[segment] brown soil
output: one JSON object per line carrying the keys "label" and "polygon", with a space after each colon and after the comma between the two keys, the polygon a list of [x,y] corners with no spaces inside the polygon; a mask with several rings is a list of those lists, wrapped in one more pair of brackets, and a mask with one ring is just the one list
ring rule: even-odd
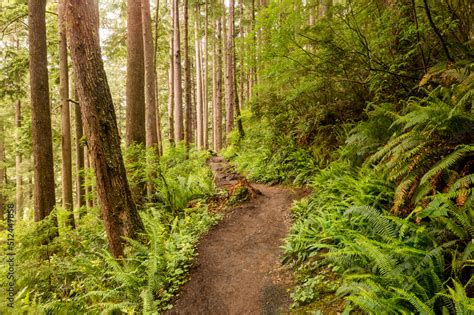
{"label": "brown soil", "polygon": [[[282,239],[287,233],[290,225],[290,207],[293,200],[301,198],[305,193],[278,186],[270,186],[255,184],[257,194],[252,194],[253,198],[249,201],[227,210],[225,218],[202,239],[198,247],[198,258],[190,273],[190,280],[182,288],[172,310],[167,314],[276,314],[288,312],[289,299],[287,289],[291,287],[292,279],[290,273],[282,267],[280,262]],[[243,178],[231,171],[228,165],[222,158],[214,157],[208,162],[215,175],[216,185],[229,190]]]}

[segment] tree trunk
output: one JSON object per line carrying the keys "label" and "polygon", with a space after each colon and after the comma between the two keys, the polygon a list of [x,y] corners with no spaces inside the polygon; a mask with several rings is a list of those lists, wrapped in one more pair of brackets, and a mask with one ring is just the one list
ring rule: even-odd
{"label": "tree trunk", "polygon": [[198,149],[203,149],[203,98],[202,75],[201,48],[200,43],[199,33],[200,25],[199,21],[200,11],[198,4],[196,4],[195,15],[195,56],[196,84],[196,111],[197,129],[197,133],[196,140]]}
{"label": "tree trunk", "polygon": [[[233,68],[232,38],[233,34],[233,20],[232,16],[233,12],[233,8],[231,4],[231,8],[229,18],[229,24],[226,28],[225,13],[223,15],[224,35],[226,44],[225,45],[225,83],[224,81],[225,89],[225,96],[226,118],[226,144],[227,142],[227,138],[233,128],[234,122],[234,89],[232,68]],[[225,5],[224,10],[225,12]]]}
{"label": "tree trunk", "polygon": [[213,112],[213,137],[214,151],[219,152],[222,148],[222,47],[222,35],[221,22],[220,18],[216,18],[216,31],[214,60],[215,82]]}
{"label": "tree trunk", "polygon": [[179,0],[173,0],[173,58],[174,68],[173,74],[174,96],[174,126],[175,140],[177,143],[184,140],[183,121],[182,96],[181,68],[180,43],[179,15]]}
{"label": "tree trunk", "polygon": [[155,37],[154,56],[153,54],[155,69],[154,67],[156,83],[155,87],[156,103],[156,116],[157,136],[159,156],[163,155],[163,143],[161,123],[161,119],[159,101],[159,85],[158,81],[159,81],[158,73],[156,67],[157,61],[158,47],[159,31],[158,26],[160,22],[159,14],[160,2],[157,0],[156,6],[155,19]]}
{"label": "tree trunk", "polygon": [[[86,203],[88,208],[93,208],[94,206],[94,200],[93,202],[94,196],[93,197],[94,191],[93,186],[91,183],[91,179],[87,175],[84,185],[85,185],[85,189]],[[84,147],[84,152],[83,150],[84,158],[84,170],[88,172],[86,173],[89,174],[92,168],[92,166],[90,160],[90,156],[89,151],[87,147]]]}
{"label": "tree trunk", "polygon": [[29,64],[30,74],[30,92],[32,111],[32,133],[34,168],[34,197],[35,221],[40,221],[50,214],[55,205],[54,167],[53,162],[52,137],[49,97],[47,58],[46,30],[45,15],[46,0],[28,1],[29,47],[29,56],[30,60]]}
{"label": "tree trunk", "polygon": [[146,140],[145,127],[145,108],[144,85],[144,54],[142,29],[141,0],[127,0],[127,61],[126,96],[126,145],[128,146],[133,143],[145,145]]}
{"label": "tree trunk", "polygon": [[[76,207],[80,209],[85,205],[85,198],[84,175],[84,147],[82,143],[83,137],[83,127],[82,118],[80,110],[79,103],[74,104],[75,119],[75,123],[76,143],[75,142],[76,150]],[[71,84],[71,95],[74,101],[78,101],[76,89],[76,81],[73,74]],[[79,210],[79,218],[81,218],[86,212],[83,210]]]}
{"label": "tree trunk", "polygon": [[16,132],[15,136],[16,148],[15,171],[16,183],[16,193],[15,200],[17,215],[17,219],[22,220],[24,215],[23,210],[23,183],[21,165],[22,167],[22,155],[19,149],[20,141],[21,116],[21,102],[19,99],[16,103],[15,120]]}
{"label": "tree trunk", "polygon": [[240,108],[239,97],[237,87],[237,80],[236,65],[237,61],[235,43],[234,41],[235,37],[235,0],[230,0],[230,41],[231,61],[230,65],[232,66],[230,70],[231,74],[231,81],[233,85],[233,93],[234,101],[233,106],[234,104],[235,115],[237,119],[237,128],[239,135],[239,139],[243,139],[244,133],[240,112]]}
{"label": "tree trunk", "polygon": [[125,237],[137,239],[144,228],[131,194],[127,179],[120,146],[120,141],[112,99],[108,85],[101,55],[98,33],[94,26],[95,19],[93,6],[86,0],[66,0],[67,31],[74,68],[77,76],[77,85],[81,109],[84,121],[84,129],[91,155],[92,164],[95,171],[98,196],[111,251],[116,258],[123,256]]}
{"label": "tree trunk", "polygon": [[185,74],[185,140],[186,146],[188,149],[192,141],[193,134],[192,123],[192,97],[191,76],[191,72],[189,50],[189,4],[188,0],[184,0],[184,54],[185,62],[184,66]]}
{"label": "tree trunk", "polygon": [[245,84],[244,79],[245,75],[244,66],[244,55],[245,53],[244,48],[245,50],[244,43],[244,12],[243,1],[239,1],[239,16],[240,20],[239,25],[240,50],[239,68],[239,72],[240,78],[239,77],[240,86],[239,95],[240,103],[239,101],[240,108],[243,108],[245,104],[245,90],[244,88]]}
{"label": "tree trunk", "polygon": [[73,207],[72,178],[72,155],[71,132],[69,97],[69,83],[68,62],[67,43],[65,26],[64,21],[64,13],[63,2],[59,2],[58,10],[59,30],[59,69],[60,87],[59,87],[61,107],[61,122],[62,166],[62,205],[64,209],[70,212],[66,221],[66,224],[75,229]]}
{"label": "tree trunk", "polygon": [[153,38],[151,22],[150,5],[149,0],[141,0],[142,8],[143,41],[144,45],[145,82],[146,108],[145,107],[146,143],[146,147],[154,151],[154,158],[147,162],[148,168],[147,172],[148,176],[147,191],[147,195],[150,199],[153,189],[153,181],[156,177],[156,172],[154,169],[155,164],[152,162],[158,160],[159,156],[159,152],[157,132],[156,101],[156,72],[154,58]]}
{"label": "tree trunk", "polygon": [[168,119],[169,137],[169,141],[171,146],[173,146],[175,142],[174,131],[174,83],[173,76],[174,72],[173,53],[173,35],[171,32],[170,37],[170,56],[169,54],[170,60],[169,67],[168,90]]}
{"label": "tree trunk", "polygon": [[208,10],[208,0],[205,0],[205,17],[204,38],[203,49],[202,53],[203,57],[203,61],[202,74],[203,78],[202,82],[203,92],[203,127],[202,131],[203,135],[203,149],[209,149],[208,136],[209,107],[208,102]]}
{"label": "tree trunk", "polygon": [[[144,55],[143,32],[141,5],[141,0],[127,0],[127,60],[126,105],[126,146],[134,145],[138,145],[144,148],[146,144],[145,115],[145,97],[144,90],[145,86],[144,67]],[[146,181],[141,179],[131,187],[134,199],[140,206],[145,202],[146,192]],[[129,157],[129,164],[134,172],[136,171],[138,156],[134,155]]]}
{"label": "tree trunk", "polygon": [[145,110],[146,114],[145,118],[146,132],[146,147],[153,148],[158,152],[157,124],[156,113],[156,82],[154,58],[153,39],[151,23],[150,5],[149,0],[142,0],[142,17],[143,31],[144,53],[145,74],[146,108]]}

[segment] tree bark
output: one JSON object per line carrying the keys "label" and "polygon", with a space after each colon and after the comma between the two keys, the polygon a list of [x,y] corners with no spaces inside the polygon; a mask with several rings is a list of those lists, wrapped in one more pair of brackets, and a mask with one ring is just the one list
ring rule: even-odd
{"label": "tree bark", "polygon": [[101,55],[98,33],[94,26],[95,19],[93,6],[86,0],[66,0],[67,31],[74,68],[77,76],[77,85],[81,109],[84,121],[84,129],[91,155],[92,164],[95,171],[98,196],[110,248],[113,255],[117,258],[123,256],[125,241],[123,237],[138,239],[140,233],[144,231],[144,227],[139,215],[128,184],[120,146],[120,142],[114,108]]}
{"label": "tree bark", "polygon": [[239,79],[240,84],[239,97],[240,100],[239,105],[242,109],[245,104],[245,90],[244,88],[245,84],[244,79],[245,75],[244,66],[244,55],[245,53],[244,48],[245,50],[244,43],[244,12],[243,1],[239,1],[239,16],[240,20],[239,25],[240,50],[239,67],[239,74],[240,78]]}
{"label": "tree bark", "polygon": [[146,136],[146,147],[154,151],[154,156],[147,164],[148,169],[147,172],[148,176],[147,185],[147,197],[151,198],[153,190],[153,181],[156,177],[156,172],[154,169],[155,164],[153,162],[159,160],[160,152],[158,145],[157,129],[156,86],[156,72],[154,56],[153,39],[151,21],[150,4],[149,0],[141,0],[142,10],[143,39],[144,47],[145,80],[145,89],[146,103],[145,114]]}
{"label": "tree bark", "polygon": [[173,35],[171,32],[170,41],[170,60],[169,67],[168,90],[168,118],[169,138],[170,146],[174,146],[175,142],[174,127],[174,81],[173,77],[174,73],[173,52]]}
{"label": "tree bark", "polygon": [[186,147],[189,148],[192,141],[193,136],[192,121],[192,98],[191,75],[191,71],[189,51],[189,0],[184,0],[184,54],[185,62],[184,66],[185,74],[185,139]]}
{"label": "tree bark", "polygon": [[159,0],[157,0],[156,6],[155,19],[155,37],[154,56],[153,54],[155,69],[154,67],[156,83],[155,87],[156,103],[156,118],[157,134],[158,146],[159,156],[163,155],[163,143],[161,123],[161,119],[159,101],[159,85],[158,80],[159,82],[158,72],[156,68],[157,61],[158,47],[159,31],[158,26],[160,22],[159,14],[160,8],[160,4]]}
{"label": "tree bark", "polygon": [[201,48],[199,34],[200,25],[199,21],[200,13],[199,5],[196,3],[195,14],[195,57],[196,85],[196,109],[197,131],[196,140],[198,149],[203,149],[203,98],[202,75],[202,69]]}
{"label": "tree bark", "polygon": [[[88,208],[93,208],[94,206],[94,191],[92,183],[91,185],[91,180],[88,175],[88,176],[84,178],[86,179],[84,183],[85,189],[86,203]],[[84,171],[85,171],[89,174],[92,168],[89,151],[87,147],[84,147],[84,152],[83,150],[84,158]]]}
{"label": "tree bark", "polygon": [[146,141],[145,126],[145,108],[144,85],[144,54],[142,29],[141,0],[127,0],[127,61],[126,96],[126,145],[128,146],[133,143],[138,144],[145,145]]}
{"label": "tree bark", "polygon": [[15,171],[16,191],[15,200],[17,215],[17,219],[22,220],[24,215],[23,208],[23,183],[21,165],[22,167],[22,155],[19,149],[20,141],[20,132],[22,116],[21,115],[21,101],[18,99],[16,103],[15,118],[16,133],[15,136],[16,148]]}
{"label": "tree bark", "polygon": [[153,42],[151,22],[150,5],[149,0],[141,0],[142,8],[142,17],[143,33],[144,53],[145,75],[146,108],[145,109],[146,114],[145,118],[146,132],[146,146],[150,148],[155,148],[158,155],[158,147],[156,109],[156,83]]}
{"label": "tree bark", "polygon": [[203,139],[203,148],[207,150],[209,146],[208,131],[209,112],[208,97],[208,10],[208,0],[205,0],[205,17],[204,38],[203,49],[202,53],[203,59],[202,73],[203,79],[202,78],[203,98],[203,123],[202,127]]}
{"label": "tree bark", "polygon": [[58,10],[59,30],[59,73],[60,85],[59,89],[61,106],[61,123],[62,165],[62,207],[69,212],[66,224],[75,229],[73,207],[72,178],[72,155],[71,132],[69,97],[69,83],[68,62],[67,43],[65,26],[64,21],[64,13],[63,2],[59,2]]}
{"label": "tree bark", "polygon": [[229,23],[227,27],[225,27],[226,23],[225,18],[225,5],[224,8],[223,21],[224,29],[224,35],[226,43],[225,46],[225,83],[224,81],[225,89],[225,96],[226,118],[226,144],[227,142],[227,138],[233,128],[234,122],[234,90],[233,75],[232,71],[233,67],[233,55],[232,48],[233,42],[232,38],[233,34],[233,7],[231,2],[229,17]]}
{"label": "tree bark", "polygon": [[181,67],[180,37],[179,18],[179,0],[173,0],[173,58],[174,68],[173,74],[174,96],[174,126],[175,140],[177,143],[184,140],[183,120],[182,97]]}
{"label": "tree bark", "polygon": [[[74,103],[75,123],[75,133],[76,160],[76,207],[80,209],[87,204],[85,202],[84,171],[84,147],[82,143],[83,137],[83,127],[82,118],[80,110],[79,103]],[[71,95],[74,100],[78,100],[77,96],[76,87],[76,81],[73,74],[71,82]],[[79,210],[79,219],[85,214],[85,210]]]}
{"label": "tree bark", "polygon": [[216,31],[214,61],[215,83],[214,95],[213,110],[213,139],[214,151],[219,152],[222,148],[222,47],[222,33],[221,22],[220,18],[216,18]]}
{"label": "tree bark", "polygon": [[54,167],[53,162],[52,137],[49,93],[47,59],[46,29],[45,16],[46,0],[30,0],[28,3],[29,47],[29,56],[30,60],[29,64],[30,74],[30,92],[32,111],[32,137],[33,143],[34,177],[35,182],[34,189],[34,197],[35,221],[41,221],[50,214],[55,205]]}

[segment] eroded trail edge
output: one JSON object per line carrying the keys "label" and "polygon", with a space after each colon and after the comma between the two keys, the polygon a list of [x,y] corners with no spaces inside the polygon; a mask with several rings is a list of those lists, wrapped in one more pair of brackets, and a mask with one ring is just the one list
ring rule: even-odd
{"label": "eroded trail edge", "polygon": [[[281,264],[281,246],[290,226],[290,208],[293,200],[302,198],[304,192],[283,187],[255,184],[251,185],[262,193],[253,199],[228,210],[223,220],[203,237],[198,246],[198,257],[190,273],[190,280],[183,286],[170,314],[267,314],[286,313],[290,302],[287,291],[292,282],[291,275]],[[213,157],[209,164],[215,176],[216,185],[227,189],[237,182],[238,176],[228,172],[228,163],[220,157]]]}

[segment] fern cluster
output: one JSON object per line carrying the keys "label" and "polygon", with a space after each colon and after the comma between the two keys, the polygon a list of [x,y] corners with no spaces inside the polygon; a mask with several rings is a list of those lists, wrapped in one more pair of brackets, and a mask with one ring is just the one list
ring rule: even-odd
{"label": "fern cluster", "polygon": [[[368,119],[355,127],[348,138],[347,145],[340,150],[341,158],[312,178],[313,195],[296,203],[293,208],[294,224],[284,246],[285,262],[294,266],[304,275],[298,290],[308,290],[308,279],[319,277],[324,266],[336,272],[342,283],[335,293],[346,300],[346,311],[356,308],[372,314],[412,313],[429,314],[469,314],[474,312],[474,252],[473,167],[474,114],[472,110],[472,75],[459,75],[460,81],[449,88],[439,87],[430,92],[423,98],[413,98],[406,102],[401,110],[389,105],[373,106]],[[391,128],[381,131],[372,129],[384,123]],[[308,304],[308,300],[300,299],[295,301]]]}
{"label": "fern cluster", "polygon": [[[171,298],[185,279],[195,253],[195,246],[200,235],[217,221],[217,217],[208,213],[205,198],[214,192],[212,177],[205,162],[207,155],[193,151],[187,159],[181,147],[174,150],[169,150],[160,162],[158,171],[162,178],[156,178],[156,189],[151,200],[140,212],[146,230],[148,243],[144,244],[129,239],[125,259],[117,261],[108,252],[106,235],[97,208],[88,209],[87,213],[78,223],[77,229],[71,230],[64,223],[68,211],[57,208],[53,214],[59,221],[59,230],[48,219],[36,224],[26,220],[16,224],[16,290],[15,311],[19,313],[38,314],[112,314],[116,313],[137,314],[155,314],[168,308]],[[7,289],[6,280],[7,264],[0,264],[0,296],[4,296],[3,291]],[[7,312],[6,299],[0,299],[0,313]],[[198,198],[202,199],[191,208],[187,206],[188,202]],[[0,254],[6,248],[1,243]],[[59,236],[52,238],[51,235],[59,232]],[[43,241],[47,238],[53,239],[48,243]]]}

